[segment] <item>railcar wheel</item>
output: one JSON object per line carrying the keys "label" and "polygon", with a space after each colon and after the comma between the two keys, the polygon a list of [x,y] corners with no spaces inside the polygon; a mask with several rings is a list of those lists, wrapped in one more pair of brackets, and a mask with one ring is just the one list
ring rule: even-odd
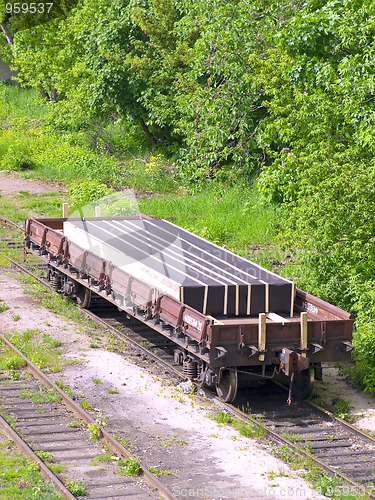
{"label": "railcar wheel", "polygon": [[237,393],[238,385],[238,377],[237,370],[224,369],[221,374],[220,382],[216,384],[216,390],[219,397],[222,401],[227,403],[232,402],[235,398]]}
{"label": "railcar wheel", "polygon": [[76,298],[78,306],[82,308],[88,308],[90,304],[91,300],[91,290],[85,287],[86,286],[79,285],[77,290],[76,293]]}
{"label": "railcar wheel", "polygon": [[292,391],[294,396],[300,399],[303,399],[309,396],[312,392],[314,384],[314,368],[309,368],[295,374],[293,384],[293,389]]}

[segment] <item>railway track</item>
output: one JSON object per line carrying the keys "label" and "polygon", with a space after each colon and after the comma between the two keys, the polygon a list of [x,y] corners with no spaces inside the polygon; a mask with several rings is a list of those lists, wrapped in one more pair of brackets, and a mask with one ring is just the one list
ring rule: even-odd
{"label": "railway track", "polygon": [[[321,469],[341,480],[352,494],[375,499],[375,439],[323,409],[306,401],[294,401],[289,407],[286,403],[285,391],[279,389],[275,390],[275,384],[267,383],[262,387],[262,391],[252,390],[243,391],[237,398],[236,405],[225,404],[210,394],[210,399],[217,399],[219,408],[232,414],[238,419],[250,424],[262,427],[269,438],[287,447],[291,454],[298,454]],[[82,312],[133,347],[136,351],[160,364],[177,378],[186,379],[187,375],[180,367],[174,366],[173,351],[176,346],[165,337],[159,338],[143,318],[127,317],[98,295],[93,302],[90,310],[82,310]],[[50,286],[40,275],[39,278],[46,286]],[[21,266],[23,271],[34,273]],[[40,265],[41,273],[44,265]],[[287,454],[283,457],[288,460]],[[20,266],[19,262],[14,264]]]}
{"label": "railway track", "polygon": [[[11,375],[2,373],[0,384],[0,405],[2,414],[6,422],[10,422],[24,442],[21,446],[23,450],[30,448],[38,456],[50,461],[50,469],[58,468],[65,480],[68,471],[69,478],[79,483],[84,482],[86,491],[85,498],[121,500],[130,496],[141,499],[147,498],[154,499],[158,498],[175,499],[172,493],[145,467],[141,464],[110,434],[106,432],[98,419],[94,419],[68,396],[29,360],[7,339],[1,335],[0,339],[5,347],[11,350],[24,361],[28,371],[11,370]],[[138,466],[139,476],[135,479],[125,475],[120,465],[125,458],[127,464]],[[110,450],[113,454],[113,460],[106,463],[106,468],[98,468],[94,461]],[[50,474],[51,478],[65,498],[74,498],[57,478]],[[31,373],[32,377],[26,375]]]}

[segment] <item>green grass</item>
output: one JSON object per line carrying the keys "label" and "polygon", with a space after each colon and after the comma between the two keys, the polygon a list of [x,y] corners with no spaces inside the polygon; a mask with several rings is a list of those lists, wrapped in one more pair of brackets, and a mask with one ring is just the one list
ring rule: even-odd
{"label": "green grass", "polygon": [[61,130],[52,126],[50,107],[42,102],[37,92],[29,89],[14,88],[0,83],[0,169],[19,170],[23,178],[36,178],[68,184],[78,179],[87,180],[97,179],[106,183],[144,191],[170,192],[176,189],[176,185],[171,176],[166,175],[170,167],[157,156],[153,157],[144,135],[134,123],[126,122],[90,123],[85,132],[74,130]]}
{"label": "green grass", "polygon": [[106,390],[108,394],[118,394],[119,392],[120,391],[116,388],[107,388]]}
{"label": "green grass", "polygon": [[42,102],[39,92],[33,89],[26,89],[16,86],[11,86],[1,83],[0,86],[0,95],[2,98],[2,104],[0,108],[0,118],[7,118],[7,123],[16,121],[18,119],[24,120],[25,118],[35,124],[40,124],[49,111],[48,104]]}
{"label": "green grass", "polygon": [[119,474],[124,475],[135,477],[141,474],[142,469],[141,468],[139,462],[135,459],[123,459],[118,461],[119,470]]}
{"label": "green grass", "polygon": [[31,399],[33,404],[56,403],[61,401],[61,397],[54,389],[50,388],[48,389],[42,386],[41,385],[40,391],[33,392],[26,389],[20,389],[20,397],[24,399]]}
{"label": "green grass", "polygon": [[216,414],[209,414],[209,417],[214,420],[219,424],[230,424],[233,422],[233,418],[232,417],[229,413],[225,412],[220,412]]}
{"label": "green grass", "polygon": [[12,441],[0,437],[0,471],[1,477],[0,500],[57,500],[62,498],[54,493],[53,487],[43,481],[36,463],[30,461],[15,448]]}
{"label": "green grass", "polygon": [[27,365],[26,364],[25,360],[18,355],[9,350],[7,350],[4,346],[0,346],[0,368],[10,370],[19,370]]}
{"label": "green grass", "polygon": [[[64,361],[61,356],[61,350],[57,351],[56,347],[52,344],[44,340],[47,336],[41,337],[41,332],[37,329],[29,329],[22,332],[15,332],[8,336],[9,341],[13,344],[29,359],[39,368],[51,372],[59,372],[64,365]],[[0,352],[0,366],[7,369],[18,369],[24,367],[24,362],[21,358],[4,349]]]}
{"label": "green grass", "polygon": [[160,476],[169,475],[177,475],[177,473],[173,471],[165,469],[158,468],[156,467],[153,467],[149,468],[149,470],[152,474],[157,475],[162,475]]}
{"label": "green grass", "polygon": [[335,401],[334,406],[334,414],[340,418],[345,420],[349,420],[349,415],[352,408],[352,407],[349,402],[340,398]]}
{"label": "green grass", "polygon": [[70,397],[73,397],[73,393],[65,383],[61,380],[55,380],[55,384],[63,391],[64,391],[64,393]]}
{"label": "green grass", "polygon": [[54,349],[62,346],[62,341],[58,340],[60,339],[55,339],[51,337],[47,334],[43,334],[43,342],[49,347]]}
{"label": "green grass", "polygon": [[80,404],[83,410],[87,411],[88,410],[93,410],[93,406],[92,403],[86,400],[82,400]]}
{"label": "green grass", "polygon": [[5,216],[15,222],[22,224],[27,216],[56,217],[62,217],[62,203],[71,201],[68,194],[64,192],[53,192],[37,194],[24,191],[22,191],[9,198],[0,195],[0,214]]}
{"label": "green grass", "polygon": [[87,490],[82,482],[72,481],[67,481],[66,486],[71,493],[75,496],[84,496],[88,494]]}
{"label": "green grass", "polygon": [[91,462],[93,465],[97,465],[100,463],[108,463],[114,460],[114,457],[112,453],[104,453],[94,458]]}
{"label": "green grass", "polygon": [[80,428],[82,426],[82,422],[76,421],[72,421],[67,424],[67,427],[76,428]]}
{"label": "green grass", "polygon": [[13,199],[20,208],[27,211],[28,215],[36,215],[44,217],[62,217],[62,203],[69,202],[70,198],[68,194],[64,192],[53,192],[37,194],[33,193],[32,196],[27,191],[23,191],[18,195],[16,195]]}

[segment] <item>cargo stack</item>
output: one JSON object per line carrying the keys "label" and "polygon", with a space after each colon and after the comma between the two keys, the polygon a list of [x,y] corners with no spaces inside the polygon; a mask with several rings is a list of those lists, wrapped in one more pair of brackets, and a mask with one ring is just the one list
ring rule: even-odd
{"label": "cargo stack", "polygon": [[257,265],[183,229],[165,220],[147,220],[136,217],[129,217],[121,220],[111,219],[68,220],[64,222],[64,233],[70,241],[106,260],[157,290],[162,294],[168,294],[202,313],[217,317],[254,316],[264,312],[270,312],[287,315],[293,315],[295,287],[293,283]]}

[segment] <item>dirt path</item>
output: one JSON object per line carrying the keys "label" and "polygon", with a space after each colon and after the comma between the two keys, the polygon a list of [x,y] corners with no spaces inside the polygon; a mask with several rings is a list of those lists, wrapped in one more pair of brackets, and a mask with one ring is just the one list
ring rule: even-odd
{"label": "dirt path", "polygon": [[31,193],[37,194],[48,193],[54,191],[61,191],[65,192],[66,188],[59,184],[43,182],[30,179],[23,179],[15,174],[10,174],[0,171],[0,195],[5,196],[11,196],[17,194],[21,191],[27,191]]}

